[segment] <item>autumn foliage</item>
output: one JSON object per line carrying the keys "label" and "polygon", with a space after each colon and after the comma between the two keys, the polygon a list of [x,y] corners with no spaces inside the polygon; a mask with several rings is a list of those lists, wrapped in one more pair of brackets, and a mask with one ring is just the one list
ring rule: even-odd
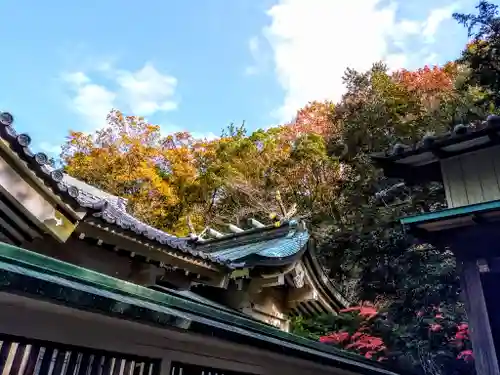
{"label": "autumn foliage", "polygon": [[453,90],[454,79],[457,73],[456,64],[450,63],[443,67],[435,66],[431,67],[427,66],[418,69],[414,71],[402,70],[395,74],[395,79],[410,91],[412,92],[425,93],[438,93],[449,92]]}
{"label": "autumn foliage", "polygon": [[327,101],[321,102],[316,101],[308,103],[304,108],[299,109],[293,122],[282,127],[283,136],[284,136],[292,140],[302,135],[309,134],[315,134],[325,137],[330,136],[336,129],[335,123],[332,118],[335,108],[334,102]]}
{"label": "autumn foliage", "polygon": [[63,151],[62,158],[68,173],[106,191],[129,199],[129,208],[134,214],[152,225],[178,235],[187,235],[188,228],[186,224],[188,218],[200,232],[206,225],[223,226],[229,223],[238,223],[251,217],[264,219],[272,212],[280,212],[273,194],[278,189],[290,207],[295,201],[302,214],[321,209],[325,198],[335,193],[338,176],[338,164],[327,156],[326,137],[331,128],[332,103],[312,103],[300,111],[294,123],[265,131],[259,130],[248,135],[245,129],[234,126],[228,127],[220,138],[211,141],[194,139],[187,131],[163,136],[159,126],[150,124],[135,116],[126,116],[117,110],[112,110],[107,119],[109,125],[93,134],[71,132]]}
{"label": "autumn foliage", "polygon": [[129,207],[135,215],[159,228],[167,228],[175,233],[182,234],[186,229],[186,218],[188,213],[197,218],[197,208],[206,204],[208,197],[199,181],[203,178],[199,172],[210,157],[212,151],[209,142],[194,140],[189,133],[181,132],[169,135],[165,137],[161,134],[159,126],[150,124],[136,116],[126,116],[114,109],[107,117],[108,126],[91,135],[78,132],[71,132],[63,149],[62,157],[68,173],[108,192],[129,199]]}

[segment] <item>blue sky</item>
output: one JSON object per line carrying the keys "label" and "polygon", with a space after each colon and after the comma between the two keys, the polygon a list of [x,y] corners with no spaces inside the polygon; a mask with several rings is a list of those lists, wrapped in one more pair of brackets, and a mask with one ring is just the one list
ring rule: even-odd
{"label": "blue sky", "polygon": [[465,31],[450,18],[452,11],[471,11],[476,0],[432,0],[411,1],[361,0],[177,0],[103,0],[69,1],[1,0],[2,21],[0,25],[2,88],[0,95],[0,109],[14,113],[17,130],[30,133],[34,149],[55,153],[69,130],[93,131],[105,125],[106,112],[114,106],[127,114],[143,115],[150,121],[161,125],[164,132],[187,130],[198,136],[219,135],[221,129],[231,122],[239,123],[244,119],[249,130],[289,121],[297,109],[309,100],[338,99],[343,91],[341,79],[345,66],[366,70],[374,61],[385,60],[393,68],[413,68],[426,64],[439,64],[457,56],[466,39]]}

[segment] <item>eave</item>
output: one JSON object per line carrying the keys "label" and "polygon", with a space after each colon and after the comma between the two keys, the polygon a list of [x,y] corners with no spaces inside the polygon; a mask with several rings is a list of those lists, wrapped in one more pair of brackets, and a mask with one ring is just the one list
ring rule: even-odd
{"label": "eave", "polygon": [[500,215],[500,200],[493,201],[458,207],[407,217],[400,219],[401,224],[405,226],[415,227],[425,229],[429,231],[438,231],[472,225],[476,224],[480,221],[489,221],[493,220]]}
{"label": "eave", "polygon": [[230,264],[234,268],[242,268],[265,267],[280,267],[292,264],[293,263],[302,257],[307,250],[307,246],[298,244],[297,247],[297,251],[292,253],[288,256],[279,256],[271,257],[254,254],[248,256],[240,259]]}
{"label": "eave", "polygon": [[201,241],[197,243],[195,249],[202,251],[211,259],[227,265],[228,267],[237,269],[264,266],[277,267],[293,263],[305,250],[310,237],[304,223],[291,220],[281,224],[246,230],[236,234],[223,235],[223,237],[206,241]]}
{"label": "eave", "polygon": [[500,200],[447,209],[440,211],[404,218],[399,221],[407,231],[422,241],[441,247],[448,247],[455,253],[463,258],[487,257],[500,255],[500,233],[499,229],[500,219]]}
{"label": "eave", "polygon": [[[57,186],[56,180],[60,176],[54,171],[50,171],[44,163],[38,164],[37,160],[41,162],[46,158],[46,154],[33,154],[26,145],[21,152],[21,147],[17,139],[19,136],[14,130],[0,123],[0,149],[4,158],[21,176],[26,177],[32,182],[39,192],[43,193],[47,199],[61,209],[74,220],[80,219],[82,214],[78,212],[81,207],[75,199],[69,194],[68,190],[61,186]],[[20,152],[24,155],[21,159]]]}
{"label": "eave", "polygon": [[489,116],[487,120],[479,124],[471,125],[458,125],[450,132],[436,136],[426,136],[419,142],[413,145],[407,145],[397,144],[389,151],[371,154],[371,159],[375,164],[383,169],[386,177],[401,178],[410,183],[433,181],[441,181],[440,160],[450,158],[500,145],[500,116]]}
{"label": "eave", "polygon": [[113,245],[120,249],[130,253],[140,255],[162,268],[176,267],[187,270],[191,272],[209,276],[216,274],[224,274],[230,272],[225,265],[213,261],[202,254],[186,252],[181,252],[168,246],[161,246],[157,242],[136,234],[130,231],[96,218],[90,217],[80,224],[77,230],[83,236],[99,239],[110,245]]}
{"label": "eave", "polygon": [[313,246],[310,245],[307,252],[304,257],[303,262],[316,288],[325,298],[334,309],[334,310],[338,311],[351,305],[350,303],[335,286],[325,274],[324,270],[319,263]]}
{"label": "eave", "polygon": [[290,292],[293,296],[290,302],[288,315],[293,316],[298,316],[313,317],[327,313],[330,314],[336,314],[341,310],[350,306],[350,304],[335,287],[325,274],[324,271],[317,261],[312,245],[310,244],[307,251],[297,265],[303,269],[304,274],[302,276],[305,287],[300,288],[290,274],[284,275],[290,288]]}

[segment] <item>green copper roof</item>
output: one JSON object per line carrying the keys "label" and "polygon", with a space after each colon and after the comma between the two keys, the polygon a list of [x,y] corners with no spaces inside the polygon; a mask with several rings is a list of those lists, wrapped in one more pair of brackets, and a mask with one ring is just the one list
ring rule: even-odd
{"label": "green copper roof", "polygon": [[271,258],[285,258],[293,255],[300,251],[307,243],[310,236],[308,232],[292,230],[284,237],[241,245],[211,253],[211,256],[216,259],[223,262],[231,262],[242,259],[251,255],[256,255]]}
{"label": "green copper roof", "polygon": [[160,292],[47,257],[6,244],[0,244],[0,291],[18,293],[33,297],[53,300],[71,307],[102,313],[124,319],[131,319],[161,326],[173,326],[236,341],[242,344],[253,345],[291,355],[331,364],[359,374],[395,374],[377,364],[356,355],[336,349],[330,346],[292,335],[253,319],[173,294]]}
{"label": "green copper roof", "polygon": [[424,214],[412,216],[400,219],[401,224],[407,225],[423,223],[423,222],[443,220],[444,219],[449,219],[460,216],[464,216],[468,215],[479,214],[500,209],[500,200],[493,201],[469,205],[460,207],[452,208]]}
{"label": "green copper roof", "polygon": [[228,234],[218,238],[203,241],[197,244],[196,250],[205,253],[213,260],[228,265],[232,268],[249,267],[256,265],[270,265],[274,266],[278,263],[287,263],[291,261],[305,250],[310,236],[303,222],[299,222],[295,220],[291,220],[277,225],[271,225],[260,228],[254,228],[237,233]]}

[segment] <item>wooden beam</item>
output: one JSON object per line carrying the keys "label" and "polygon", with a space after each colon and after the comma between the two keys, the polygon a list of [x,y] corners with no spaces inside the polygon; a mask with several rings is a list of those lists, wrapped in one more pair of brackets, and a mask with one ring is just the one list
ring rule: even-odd
{"label": "wooden beam", "polygon": [[130,274],[128,275],[128,279],[137,284],[145,286],[149,286],[156,285],[158,278],[162,277],[165,273],[165,269],[160,268],[153,265],[145,263],[141,263],[136,260],[132,261]]}
{"label": "wooden beam", "polygon": [[251,279],[249,286],[249,291],[253,292],[257,292],[262,290],[263,288],[267,288],[284,285],[285,283],[285,278],[283,274],[281,274],[271,278],[255,278]]}
{"label": "wooden beam", "polygon": [[102,239],[105,243],[114,245],[121,249],[138,254],[156,261],[162,262],[166,265],[177,267],[209,278],[220,280],[221,271],[212,266],[202,264],[198,265],[191,262],[188,256],[183,257],[182,253],[176,254],[171,254],[158,248],[133,240],[120,233],[98,227],[91,223],[81,222],[79,226],[79,230],[86,233],[86,236],[98,239]]}
{"label": "wooden beam", "polygon": [[480,277],[480,273],[476,262],[472,261],[466,261],[462,263],[461,275],[462,287],[464,294],[466,308],[469,320],[470,333],[473,349],[477,374],[486,375],[500,375],[500,372],[493,339],[487,308]]}
{"label": "wooden beam", "polygon": [[303,288],[297,289],[289,289],[287,296],[287,301],[290,307],[294,307],[297,303],[305,301],[314,300],[318,300],[318,295],[317,291],[313,288],[309,286],[304,286]]}

